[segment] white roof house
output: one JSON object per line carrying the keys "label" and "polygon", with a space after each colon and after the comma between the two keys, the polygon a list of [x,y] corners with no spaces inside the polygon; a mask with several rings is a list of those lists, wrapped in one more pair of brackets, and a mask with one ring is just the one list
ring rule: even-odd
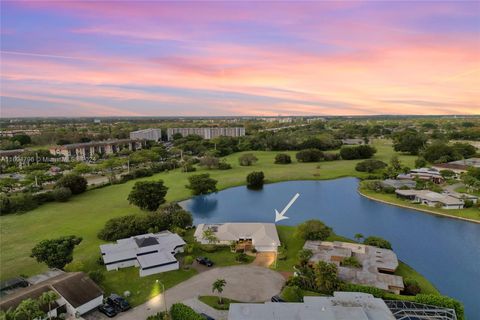
{"label": "white roof house", "polygon": [[117,270],[120,268],[135,266],[140,268],[140,276],[144,276],[157,273],[178,269],[179,265],[177,260],[174,255],[179,252],[183,252],[183,248],[186,243],[181,237],[168,231],[164,231],[156,234],[146,234],[117,240],[118,243],[101,245],[100,248],[103,260],[107,270]]}
{"label": "white roof house", "polygon": [[207,244],[209,242],[203,236],[204,231],[208,230],[212,230],[217,239],[219,244],[230,244],[231,242],[244,241],[251,241],[256,250],[261,252],[264,251],[277,251],[278,246],[280,246],[280,242],[275,224],[271,223],[226,223],[222,224],[199,224],[194,234],[196,240],[203,244]]}
{"label": "white roof house", "polygon": [[395,318],[390,310],[383,300],[379,298],[374,298],[371,294],[352,292],[335,292],[333,297],[313,297],[306,296],[303,303],[279,303],[267,302],[263,304],[253,303],[247,303],[243,304],[239,303],[230,304],[228,316],[228,320],[293,320],[310,320],[314,319],[331,320],[395,320]]}

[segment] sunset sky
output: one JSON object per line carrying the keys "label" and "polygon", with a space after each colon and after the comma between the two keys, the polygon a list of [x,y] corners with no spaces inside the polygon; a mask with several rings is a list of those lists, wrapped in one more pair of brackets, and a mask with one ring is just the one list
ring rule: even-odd
{"label": "sunset sky", "polygon": [[107,2],[37,1],[1,1],[1,116],[6,117],[29,116],[91,116],[308,115],[432,114],[480,114],[480,2],[413,1],[235,2],[167,2],[111,1]]}

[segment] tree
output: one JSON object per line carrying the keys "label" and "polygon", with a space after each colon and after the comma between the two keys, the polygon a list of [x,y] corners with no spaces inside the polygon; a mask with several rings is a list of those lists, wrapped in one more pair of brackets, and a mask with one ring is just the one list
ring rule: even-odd
{"label": "tree", "polygon": [[40,319],[44,318],[45,314],[41,309],[38,301],[30,298],[29,298],[20,302],[20,303],[16,308],[14,312],[14,319],[17,320],[29,320]]}
{"label": "tree", "polygon": [[197,175],[193,175],[188,178],[189,182],[189,184],[185,187],[192,190],[192,194],[195,195],[207,194],[212,192],[216,192],[217,191],[216,184],[217,184],[217,180],[210,178],[210,174],[201,174]]}
{"label": "tree", "polygon": [[299,260],[299,264],[302,266],[304,266],[308,264],[309,260],[313,255],[313,252],[309,249],[302,249],[298,252],[297,256]]}
{"label": "tree", "polygon": [[80,163],[76,165],[73,170],[76,174],[83,175],[92,172],[92,167],[85,163]]}
{"label": "tree", "polygon": [[36,258],[37,262],[42,263],[42,262],[46,263],[49,268],[55,268],[62,269],[69,263],[73,260],[73,251],[76,246],[81,243],[82,239],[83,238],[72,235],[70,236],[66,236],[54,239],[44,240],[40,242],[32,249],[31,256],[32,257]]}
{"label": "tree", "polygon": [[390,242],[380,237],[372,236],[368,236],[370,237],[365,238],[363,243],[366,245],[368,245],[386,249],[392,249]]}
{"label": "tree", "polygon": [[387,164],[381,161],[372,159],[368,159],[357,163],[357,164],[355,168],[356,171],[362,172],[366,172],[371,173],[377,170],[387,167]]}
{"label": "tree", "polygon": [[393,146],[395,151],[400,152],[404,152],[408,153],[412,155],[416,155],[424,148],[426,144],[428,139],[424,134],[417,132],[413,130],[405,130],[405,131],[397,133],[393,135]]}
{"label": "tree", "polygon": [[264,181],[264,173],[261,171],[258,172],[254,171],[247,175],[246,179],[247,183],[247,187],[253,189],[260,189],[263,187]]}
{"label": "tree", "polygon": [[422,168],[426,166],[427,165],[427,161],[422,157],[418,157],[415,161],[415,167],[418,168]]}
{"label": "tree", "polygon": [[296,159],[300,162],[317,162],[323,159],[324,155],[323,152],[317,149],[306,149],[300,151],[296,153]]}
{"label": "tree", "polygon": [[337,266],[332,263],[328,263],[324,261],[320,261],[314,266],[316,284],[319,290],[325,293],[331,294],[335,291],[339,289],[341,282],[337,276]]}
{"label": "tree", "polygon": [[284,288],[281,293],[281,298],[286,301],[289,302],[302,302],[303,300],[303,291],[297,286],[293,286],[289,285]]}
{"label": "tree", "polygon": [[204,230],[202,236],[209,244],[215,244],[219,242],[219,240],[212,229],[209,228],[209,229]]}
{"label": "tree", "polygon": [[242,154],[239,158],[239,164],[242,166],[250,166],[257,162],[258,160],[258,159],[254,154],[250,153],[244,153],[246,154]]}
{"label": "tree", "polygon": [[52,303],[56,302],[56,301],[59,297],[55,291],[49,290],[49,291],[42,293],[40,297],[39,296],[39,301],[41,305],[47,305],[48,307],[48,318],[51,319],[51,313],[50,315]]}
{"label": "tree", "polygon": [[275,155],[275,164],[290,164],[292,162],[291,159],[290,155],[282,153]]}
{"label": "tree", "polygon": [[455,172],[453,170],[449,170],[448,169],[444,170],[441,170],[440,173],[443,178],[447,180],[453,178],[455,176]]}
{"label": "tree", "polygon": [[31,142],[31,140],[30,136],[22,134],[18,135],[16,135],[11,138],[10,141],[14,142],[18,142],[21,146],[32,143]]}
{"label": "tree", "polygon": [[165,202],[165,195],[167,194],[168,188],[164,184],[162,180],[157,181],[144,181],[136,182],[131,191],[128,197],[129,203],[137,206],[143,210],[154,211],[162,204]]}
{"label": "tree", "polygon": [[332,234],[332,229],[319,220],[311,219],[313,220],[308,220],[304,222],[297,227],[297,236],[303,239],[308,240],[325,240]]}
{"label": "tree", "polygon": [[73,195],[82,193],[86,190],[87,186],[87,180],[83,177],[79,175],[75,174],[69,174],[64,176],[58,180],[55,186],[56,188],[61,187],[69,188]]}
{"label": "tree", "polygon": [[354,237],[358,243],[359,242],[360,242],[362,238],[363,240],[364,236],[364,235],[360,233],[356,233],[354,236]]}
{"label": "tree", "polygon": [[467,159],[468,158],[475,156],[476,152],[476,148],[470,144],[468,143],[460,143],[458,142],[453,144],[453,149],[457,152],[462,155],[462,157]]}
{"label": "tree", "polygon": [[428,146],[423,153],[423,157],[430,163],[441,163],[453,161],[458,160],[462,158],[462,154],[461,154],[454,148],[442,142],[436,142]]}
{"label": "tree", "polygon": [[219,304],[223,304],[223,300],[221,294],[223,292],[223,288],[224,288],[226,284],[226,280],[224,279],[217,279],[212,285],[212,290],[213,294],[216,290],[218,292],[219,296]]}
{"label": "tree", "polygon": [[216,168],[219,166],[220,160],[216,157],[208,155],[206,155],[200,159],[200,161],[199,165],[202,166],[206,167],[208,169]]}
{"label": "tree", "polygon": [[376,153],[376,149],[373,147],[369,145],[360,145],[358,146],[345,146],[341,148],[340,153],[342,159],[346,160],[361,159],[365,159],[370,158]]}

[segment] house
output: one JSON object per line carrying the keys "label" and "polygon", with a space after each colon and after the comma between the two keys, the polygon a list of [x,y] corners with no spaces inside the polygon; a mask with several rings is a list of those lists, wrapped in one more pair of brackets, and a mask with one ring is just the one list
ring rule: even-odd
{"label": "house", "polygon": [[[402,175],[401,178],[404,179],[407,177],[410,179],[418,179],[427,181],[431,181],[437,184],[442,184],[445,180],[442,176],[439,171],[433,168],[418,168],[410,170],[409,174],[405,175]],[[400,177],[396,177],[399,178],[400,180]]]}
{"label": "house", "polygon": [[403,188],[407,188],[411,189],[416,187],[416,182],[412,180],[404,179],[400,180],[394,179],[387,179],[380,182],[381,186],[385,188],[389,188],[398,189]]}
{"label": "house", "polygon": [[212,231],[218,241],[218,244],[228,245],[235,241],[237,247],[246,250],[250,248],[254,248],[259,252],[277,252],[280,242],[275,224],[271,223],[226,223],[222,224],[199,224],[194,234],[196,240],[203,244],[208,244],[209,242],[204,236],[204,232],[208,230]]}
{"label": "house", "polygon": [[464,205],[463,199],[456,198],[448,194],[441,194],[428,190],[402,190],[400,189],[395,191],[397,197],[410,200],[414,203],[417,203],[427,205],[431,207],[439,207],[443,209],[463,209]]}
{"label": "house", "polygon": [[25,153],[25,149],[16,149],[12,150],[0,150],[0,161],[9,162],[17,162],[21,161],[20,156],[24,151]]}
{"label": "house", "polygon": [[476,196],[464,193],[460,193],[451,191],[446,191],[442,193],[445,195],[447,195],[456,198],[456,199],[465,201],[466,200],[472,201],[472,203],[476,204],[478,201],[478,197]]}
{"label": "house", "polygon": [[304,301],[300,303],[284,302],[248,303],[231,303],[228,314],[228,320],[301,320],[310,320],[314,319],[331,320],[396,320],[391,311],[382,299],[373,297],[373,295],[365,293],[349,292],[334,292],[333,297],[305,296]]}
{"label": "house", "polygon": [[[371,286],[398,294],[404,289],[403,278],[393,274],[398,267],[398,260],[396,254],[391,250],[356,243],[317,241],[306,241],[303,248],[311,250],[313,254],[308,262],[313,264],[319,261],[323,261],[336,264],[338,268],[338,277],[345,281],[357,284]],[[341,263],[344,259],[353,257],[362,264],[360,268],[342,266]]]}
{"label": "house", "polygon": [[52,317],[57,317],[61,314],[65,314],[76,317],[86,313],[94,309],[103,303],[103,293],[99,286],[86,275],[82,272],[71,272],[65,273],[63,272],[55,276],[27,287],[16,290],[14,293],[4,296],[0,302],[0,310],[5,311],[16,308],[23,300],[30,299],[38,299],[44,292],[53,291],[58,294],[58,299],[51,305],[50,314],[47,306],[42,306],[42,310],[48,315]]}
{"label": "house", "polygon": [[470,158],[468,159],[464,159],[456,161],[449,162],[447,163],[435,164],[431,167],[433,168],[440,171],[445,170],[450,170],[454,172],[455,174],[455,178],[460,178],[461,174],[466,173],[469,167],[473,167],[480,168],[480,158]]}
{"label": "house", "polygon": [[134,266],[140,268],[139,273],[141,277],[153,274],[179,269],[179,263],[175,256],[176,253],[183,252],[186,243],[181,237],[168,231],[164,231],[156,234],[151,233],[118,240],[116,244],[106,244],[100,246],[103,261],[108,271]]}
{"label": "house", "polygon": [[135,140],[142,140],[157,141],[161,140],[161,129],[149,128],[147,129],[146,129],[130,132],[130,139]]}

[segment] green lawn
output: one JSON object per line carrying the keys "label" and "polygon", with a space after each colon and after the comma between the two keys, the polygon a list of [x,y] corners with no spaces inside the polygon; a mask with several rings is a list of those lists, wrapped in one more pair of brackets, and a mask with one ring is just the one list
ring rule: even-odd
{"label": "green lawn", "polygon": [[199,300],[215,309],[220,310],[228,310],[230,305],[230,303],[241,303],[241,302],[231,299],[223,297],[222,301],[222,305],[218,303],[218,296],[199,296]]}
{"label": "green lawn", "polygon": [[435,213],[439,213],[456,217],[460,217],[480,221],[480,210],[478,207],[474,207],[462,209],[444,209],[417,204],[411,203],[410,201],[397,198],[395,194],[378,193],[374,191],[361,187],[360,188],[361,193],[378,200],[384,201],[402,206],[408,207],[414,209],[428,211]]}

